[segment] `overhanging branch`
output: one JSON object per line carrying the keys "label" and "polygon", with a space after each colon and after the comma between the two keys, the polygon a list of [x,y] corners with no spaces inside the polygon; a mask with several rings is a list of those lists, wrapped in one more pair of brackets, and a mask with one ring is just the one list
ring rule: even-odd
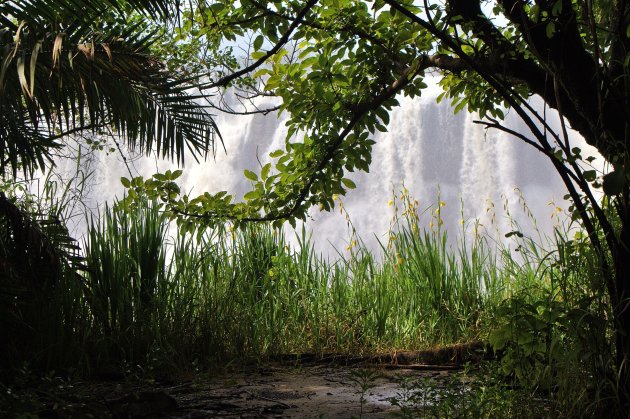
{"label": "overhanging branch", "polygon": [[305,6],[301,9],[296,18],[275,45],[260,58],[253,63],[236,72],[230,74],[216,81],[212,81],[198,86],[199,90],[203,90],[228,86],[232,81],[241,77],[253,71],[263,65],[267,60],[278,52],[289,40],[292,34],[299,25],[304,16],[314,7],[318,0],[309,0]]}
{"label": "overhanging branch", "polygon": [[321,172],[331,161],[347,137],[361,120],[371,111],[376,109],[403,89],[432,62],[432,58],[427,55],[426,59],[412,66],[407,67],[397,79],[375,96],[370,101],[356,107],[352,116],[344,128],[326,148],[323,156],[316,165],[305,184],[300,188],[292,202],[285,210],[255,217],[239,217],[229,214],[219,214],[214,212],[199,214],[181,210],[172,206],[171,211],[183,216],[206,220],[218,217],[225,220],[233,220],[243,222],[265,222],[288,219],[298,212],[308,196],[315,181],[317,173]]}

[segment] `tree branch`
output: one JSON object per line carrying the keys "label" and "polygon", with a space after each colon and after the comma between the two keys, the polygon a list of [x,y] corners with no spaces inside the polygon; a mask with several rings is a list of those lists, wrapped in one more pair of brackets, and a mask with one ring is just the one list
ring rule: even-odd
{"label": "tree branch", "polygon": [[[229,220],[235,220],[245,222],[266,222],[286,219],[298,212],[309,194],[318,174],[330,163],[348,135],[352,132],[355,127],[365,116],[369,112],[376,109],[403,89],[419,74],[430,65],[420,61],[417,65],[407,67],[398,78],[369,101],[355,108],[353,115],[345,127],[326,148],[323,156],[315,166],[305,184],[300,188],[292,202],[286,209],[257,217],[245,217],[239,218],[235,215],[219,214],[214,212],[201,214],[184,211],[172,206],[171,211],[184,216],[200,219],[211,219],[217,217]],[[423,61],[430,62],[432,57],[427,56]]]}
{"label": "tree branch", "polygon": [[[609,106],[602,109],[594,98],[598,97],[602,81],[610,86],[610,80],[598,80],[598,75],[603,73],[598,64],[586,50],[579,29],[577,16],[570,0],[562,0],[562,9],[556,16],[552,16],[551,4],[540,10],[548,12],[548,19],[534,22],[528,17],[521,0],[500,0],[506,17],[521,31],[526,42],[542,64],[545,72],[551,77],[557,78],[561,88],[562,107],[571,125],[581,133],[590,144],[596,147],[605,157],[609,158],[616,153],[615,147],[611,148],[601,141],[600,117],[606,118],[606,125],[611,127],[610,135],[618,138],[624,131],[621,121],[625,119],[623,106]],[[554,108],[555,95],[551,89],[546,89],[545,94],[541,96]],[[557,30],[550,31],[547,26],[552,23]]]}
{"label": "tree branch", "polygon": [[[405,15],[412,21],[425,28],[449,47],[473,70],[490,83],[518,114],[531,131],[544,150],[551,152],[552,148],[546,137],[526,110],[533,111],[523,98],[515,92],[511,86],[505,83],[495,74],[484,70],[474,58],[465,54],[457,42],[439,29],[432,26],[403,6],[393,0],[383,0],[388,4]],[[592,220],[572,180],[567,173],[567,169],[557,158],[550,158],[552,163],[561,177],[580,215],[592,243],[598,254],[604,255],[603,248]],[[616,249],[616,243],[614,235],[614,230],[606,217],[599,217],[602,213],[598,211],[596,217],[602,227],[609,248],[615,255]],[[533,112],[534,118],[547,127],[546,121]],[[603,263],[603,269],[608,273],[607,264]],[[580,182],[580,188],[589,187]],[[600,209],[596,204],[596,209]]]}
{"label": "tree branch", "polygon": [[289,40],[291,35],[299,25],[299,23],[304,16],[314,7],[318,0],[309,0],[302,10],[298,14],[295,20],[291,24],[287,30],[274,46],[263,56],[250,65],[242,69],[220,79],[220,80],[200,85],[198,88],[202,90],[228,86],[230,82],[256,69],[266,62],[271,57],[279,51]]}

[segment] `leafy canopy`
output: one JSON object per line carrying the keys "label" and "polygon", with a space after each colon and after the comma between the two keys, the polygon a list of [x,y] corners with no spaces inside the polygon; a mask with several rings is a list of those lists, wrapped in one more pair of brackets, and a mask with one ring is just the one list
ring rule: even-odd
{"label": "leafy canopy", "polygon": [[[515,0],[479,1],[453,0],[442,2],[324,0],[263,2],[246,0],[199,2],[184,11],[173,45],[204,45],[201,51],[224,57],[228,43],[244,46],[245,56],[239,69],[226,65],[208,68],[208,81],[200,84],[200,90],[221,92],[230,87],[239,89],[248,100],[262,95],[278,97],[280,111],[289,113],[286,147],[270,153],[274,163],[261,166],[259,173],[244,172],[253,185],[244,202],[234,203],[226,192],[189,197],[180,193],[175,181],[177,173],[160,174],[150,179],[124,180],[130,187],[130,202],[141,191],[163,199],[173,216],[189,227],[230,219],[234,221],[300,219],[313,204],[327,210],[334,206],[333,197],[355,187],[346,173],[370,168],[374,132],[387,130],[390,109],[398,105],[398,95],[421,96],[427,72],[436,72],[456,111],[466,109],[480,113],[486,126],[512,132],[501,124],[505,107],[512,107],[530,128],[532,136],[511,132],[549,157],[568,187],[579,216],[594,199],[589,184],[601,181],[582,158],[580,149],[570,147],[566,132],[554,133],[546,119],[527,104],[528,97],[539,94],[615,166],[616,179],[604,178],[604,189],[613,196],[626,186],[624,171],[627,154],[625,104],[628,34],[627,23],[622,19],[630,14],[623,2],[560,0],[531,2]],[[210,62],[204,56],[189,56],[190,61]]]}

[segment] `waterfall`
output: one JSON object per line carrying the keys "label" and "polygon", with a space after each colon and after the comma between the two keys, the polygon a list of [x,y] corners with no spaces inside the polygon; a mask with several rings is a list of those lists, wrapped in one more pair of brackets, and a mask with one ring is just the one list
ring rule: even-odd
{"label": "waterfall", "polygon": [[[525,231],[532,227],[521,200],[521,194],[542,232],[551,233],[555,220],[551,217],[557,206],[566,207],[564,187],[548,159],[532,147],[509,135],[496,130],[487,130],[473,122],[479,117],[463,111],[455,115],[448,101],[435,102],[441,90],[436,84],[427,89],[419,99],[400,98],[401,106],[392,110],[389,132],[376,134],[370,173],[355,173],[350,176],[359,186],[342,199],[360,237],[373,249],[378,248],[377,239],[384,239],[389,227],[393,209],[387,205],[393,193],[400,191],[402,183],[419,202],[420,210],[437,204],[438,196],[446,204],[442,211],[444,226],[452,237],[462,230],[461,220],[478,220],[486,228],[504,233],[514,228],[505,213],[506,208]],[[216,156],[198,164],[188,158],[181,183],[184,190],[192,194],[226,190],[240,198],[249,189],[249,182],[243,175],[243,169],[258,171],[260,162],[265,163],[271,151],[283,147],[287,129],[285,125],[286,117],[273,114],[240,116],[221,114],[216,116],[216,122],[225,141],[226,152],[218,145]],[[327,213],[312,209],[306,225],[313,235],[316,248],[326,254],[334,255],[335,248],[343,252],[349,236],[345,218],[336,211]],[[119,180],[121,176],[129,176],[120,155],[113,153],[106,157],[101,156],[96,166],[96,186],[91,198],[94,204],[120,196],[123,190]],[[134,175],[149,176],[157,170],[173,169],[174,164],[142,157],[131,164]],[[505,123],[522,133],[527,131],[516,115],[508,113]],[[556,126],[558,116],[548,111],[549,119]],[[572,138],[584,149],[583,141],[572,133]],[[586,155],[596,153],[591,148]]]}

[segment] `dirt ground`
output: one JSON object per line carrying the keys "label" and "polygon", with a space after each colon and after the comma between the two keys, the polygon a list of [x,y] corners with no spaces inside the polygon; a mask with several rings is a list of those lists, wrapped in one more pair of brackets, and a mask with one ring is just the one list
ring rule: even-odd
{"label": "dirt ground", "polygon": [[442,388],[463,363],[484,355],[483,347],[473,345],[445,350],[395,354],[386,356],[330,358],[300,356],[299,360],[289,358],[268,361],[262,366],[238,366],[228,365],[216,371],[199,372],[180,377],[157,380],[135,377],[102,377],[92,380],[65,382],[52,392],[36,390],[38,402],[37,417],[48,418],[224,418],[382,418],[395,416],[401,410],[392,400],[404,401],[409,394],[404,383],[413,383],[414,388],[431,399],[430,392]]}
{"label": "dirt ground", "polygon": [[82,406],[83,414],[99,417],[130,418],[145,417],[176,418],[331,418],[381,418],[390,417],[400,409],[391,403],[391,397],[401,399],[403,390],[401,384],[403,377],[413,381],[424,379],[433,380],[438,383],[449,375],[449,369],[443,370],[418,369],[413,366],[406,367],[318,365],[296,367],[273,366],[210,375],[200,374],[189,380],[168,385],[152,384],[129,384],[97,382],[76,383],[82,396],[76,395],[75,403]]}
{"label": "dirt ground", "polygon": [[[179,401],[182,417],[267,417],[300,418],[323,417],[331,419],[357,417],[372,418],[391,417],[391,413],[400,410],[389,401],[401,391],[401,375],[416,379],[423,377],[438,379],[446,375],[447,371],[421,371],[410,369],[365,369],[360,367],[320,366],[311,366],[289,370],[282,368],[272,368],[254,373],[214,379],[201,386],[201,393],[183,393]],[[371,388],[362,391],[362,382]],[[361,401],[362,392],[364,397],[363,405]]]}

